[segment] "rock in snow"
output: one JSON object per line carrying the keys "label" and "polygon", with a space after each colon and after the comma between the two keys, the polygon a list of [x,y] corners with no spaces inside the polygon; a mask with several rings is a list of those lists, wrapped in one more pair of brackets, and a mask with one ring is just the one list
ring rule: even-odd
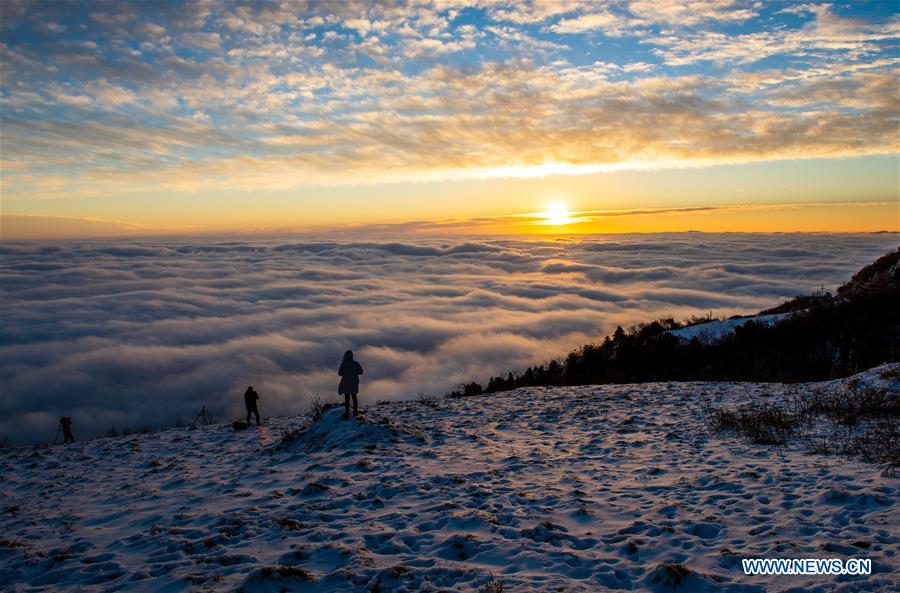
{"label": "rock in snow", "polygon": [[[859,461],[810,454],[800,445],[774,450],[732,436],[711,434],[704,420],[703,406],[785,396],[810,385],[735,383],[659,383],[651,384],[527,389],[467,398],[402,402],[369,407],[359,419],[342,420],[342,408],[327,409],[312,425],[308,416],[272,419],[263,427],[235,433],[229,426],[183,429],[57,446],[24,447],[0,451],[0,590],[21,592],[186,591],[331,591],[595,592],[609,589],[649,591],[889,591],[900,581],[897,546],[899,520],[897,479]],[[871,576],[744,576],[740,559],[762,557],[871,558]],[[876,369],[865,374],[896,390],[898,384]]]}

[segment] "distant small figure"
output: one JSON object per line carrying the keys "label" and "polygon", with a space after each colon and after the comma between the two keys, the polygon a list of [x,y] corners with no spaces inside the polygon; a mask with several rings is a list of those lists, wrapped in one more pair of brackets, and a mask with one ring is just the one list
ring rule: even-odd
{"label": "distant small figure", "polygon": [[347,350],[344,355],[338,373],[341,377],[338,390],[340,394],[344,395],[345,401],[345,418],[349,417],[350,405],[350,400],[352,396],[354,415],[358,415],[358,401],[357,397],[359,389],[359,376],[364,373],[360,363],[354,360],[352,350]]}
{"label": "distant small figure", "polygon": [[64,437],[64,443],[71,443],[75,441],[75,438],[72,429],[73,422],[71,417],[61,417],[60,422],[60,426],[62,430]]}
{"label": "distant small figure", "polygon": [[246,422],[249,427],[251,419],[251,414],[255,415],[256,425],[260,427],[260,414],[258,410],[257,401],[259,400],[259,396],[252,386],[248,386],[248,387],[244,394],[245,404],[247,411],[247,418]]}
{"label": "distant small figure", "polygon": [[201,423],[201,426],[206,426],[212,423],[212,417],[207,412],[204,405],[203,405],[200,412],[198,412],[192,424],[192,428],[196,428],[198,421]]}

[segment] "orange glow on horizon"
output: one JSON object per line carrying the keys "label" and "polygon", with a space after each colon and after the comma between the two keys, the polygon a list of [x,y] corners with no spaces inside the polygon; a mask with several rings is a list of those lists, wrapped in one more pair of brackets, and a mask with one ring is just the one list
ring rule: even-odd
{"label": "orange glow on horizon", "polygon": [[572,223],[576,220],[571,217],[571,213],[563,202],[554,202],[549,204],[546,210],[538,215],[544,218],[539,224],[551,226],[563,226]]}
{"label": "orange glow on horizon", "polygon": [[351,236],[409,235],[561,235],[684,232],[757,232],[766,233],[789,232],[900,232],[900,201],[871,201],[867,202],[759,204],[571,211],[565,203],[553,202],[542,211],[525,214],[502,214],[472,218],[449,218],[415,221],[398,218],[381,222],[350,222],[342,224],[311,223],[298,216],[284,216],[280,219],[245,219],[240,225],[227,218],[183,225],[179,227],[96,218],[0,215],[0,241],[81,238],[210,235],[256,235],[301,233],[315,235],[324,233]]}

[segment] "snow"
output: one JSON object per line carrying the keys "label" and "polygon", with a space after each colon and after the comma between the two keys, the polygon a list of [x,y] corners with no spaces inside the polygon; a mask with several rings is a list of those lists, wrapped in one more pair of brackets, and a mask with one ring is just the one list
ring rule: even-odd
{"label": "snow", "polygon": [[701,343],[712,344],[720,340],[725,336],[734,332],[736,328],[752,321],[770,327],[790,314],[784,313],[731,318],[723,320],[717,320],[690,326],[676,330],[669,330],[670,333],[688,342],[696,336]]}
{"label": "snow", "polygon": [[[367,407],[359,419],[342,420],[342,408],[330,408],[312,425],[308,417],[270,419],[264,427],[237,432],[226,426],[184,429],[56,446],[7,449],[0,453],[0,590],[17,592],[342,591],[491,591],[488,582],[515,592],[631,590],[646,591],[892,591],[900,577],[896,554],[899,519],[897,479],[859,461],[810,454],[798,444],[775,450],[730,435],[712,435],[704,421],[704,406],[783,397],[816,385],[733,383],[657,383],[633,385],[525,389],[468,398],[398,402]],[[739,560],[748,557],[871,557],[874,575],[859,577],[744,577]],[[899,364],[872,370],[857,379],[898,390]]]}

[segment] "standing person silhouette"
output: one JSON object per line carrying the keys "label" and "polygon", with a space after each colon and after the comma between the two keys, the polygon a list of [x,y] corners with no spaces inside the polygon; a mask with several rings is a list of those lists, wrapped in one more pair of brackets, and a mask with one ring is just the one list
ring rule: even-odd
{"label": "standing person silhouette", "polygon": [[60,420],[60,426],[62,429],[64,436],[64,442],[68,444],[69,443],[73,443],[75,440],[72,430],[73,421],[71,417],[62,417]]}
{"label": "standing person silhouette", "polygon": [[251,414],[255,415],[256,425],[260,427],[260,415],[258,408],[257,401],[259,400],[259,396],[252,386],[248,386],[248,387],[244,394],[245,404],[247,411],[247,424],[249,428],[251,418]]}
{"label": "standing person silhouette", "polygon": [[344,354],[338,373],[341,377],[338,389],[339,393],[345,396],[345,411],[344,418],[349,418],[350,402],[352,396],[354,415],[358,415],[358,401],[357,397],[359,389],[359,376],[364,373],[361,365],[353,358],[353,354],[351,350],[347,350]]}

